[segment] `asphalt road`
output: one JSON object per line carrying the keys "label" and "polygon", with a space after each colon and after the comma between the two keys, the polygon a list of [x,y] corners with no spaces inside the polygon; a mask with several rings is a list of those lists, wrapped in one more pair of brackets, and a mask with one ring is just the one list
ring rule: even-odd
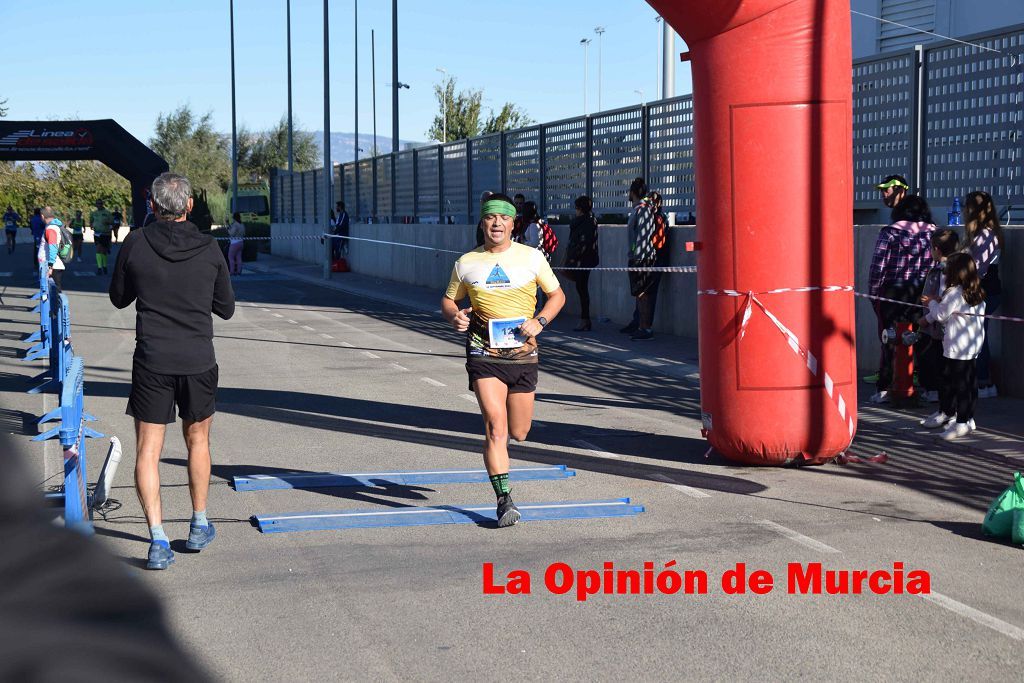
{"label": "asphalt road", "polygon": [[[133,426],[124,414],[134,341],[134,310],[116,311],[104,295],[108,278],[72,274],[89,270],[83,264],[70,274],[74,348],[87,362],[86,409],[99,417],[97,428],[124,441],[126,454],[113,496],[124,505],[96,520],[97,539],[164,599],[175,633],[215,675],[226,680],[478,680],[486,678],[539,680],[782,679],[1014,679],[1024,663],[1024,606],[1020,598],[1021,549],[981,539],[980,522],[988,503],[1009,481],[1015,462],[990,453],[945,446],[892,426],[862,422],[855,447],[864,453],[885,449],[891,458],[885,465],[775,469],[737,467],[706,453],[700,433],[697,378],[671,377],[576,347],[543,343],[535,426],[527,442],[512,447],[513,465],[566,464],[578,473],[567,481],[523,482],[513,487],[517,502],[630,498],[647,509],[636,517],[526,523],[504,531],[476,524],[259,534],[249,517],[262,513],[494,503],[489,485],[469,485],[236,492],[228,485],[233,475],[287,471],[371,472],[481,467],[481,419],[467,388],[460,341],[436,315],[275,275],[244,275],[236,284],[239,307],[232,321],[215,323],[221,386],[213,435],[214,468],[209,507],[219,538],[202,554],[178,553],[176,566],[163,573],[141,569],[149,536],[131,485]],[[18,336],[32,329],[30,274],[12,266],[3,297],[0,379],[3,427],[25,437],[36,432],[30,417],[54,405],[54,398],[23,395],[24,380],[41,368],[20,361]],[[663,567],[670,562],[708,575],[709,591],[702,595],[553,595],[544,586],[545,569],[557,561],[578,569]],[[819,562],[827,569],[892,570],[894,563],[930,573],[932,595],[790,595],[785,588],[788,564]],[[161,471],[167,531],[181,550],[190,512],[184,450],[179,434],[169,430]],[[773,574],[777,586],[766,595],[724,595],[718,578],[738,563]],[[483,563],[492,563],[499,579],[518,569],[533,577],[530,595],[484,595]],[[49,486],[60,465],[56,446],[35,444],[25,449]],[[89,462],[95,478],[101,443]]]}

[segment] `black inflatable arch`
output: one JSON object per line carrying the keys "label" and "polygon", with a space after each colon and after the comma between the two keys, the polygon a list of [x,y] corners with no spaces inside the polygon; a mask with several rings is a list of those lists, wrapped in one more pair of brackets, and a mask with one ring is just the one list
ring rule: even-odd
{"label": "black inflatable arch", "polygon": [[0,120],[0,161],[94,160],[100,161],[130,182],[132,196],[132,225],[141,227],[146,213],[147,190],[156,176],[168,170],[167,162],[112,119],[86,121],[16,121]]}

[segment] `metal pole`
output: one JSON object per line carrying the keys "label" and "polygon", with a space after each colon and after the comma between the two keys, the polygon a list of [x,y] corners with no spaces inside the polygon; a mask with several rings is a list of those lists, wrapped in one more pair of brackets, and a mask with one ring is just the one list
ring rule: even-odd
{"label": "metal pole", "polygon": [[372,152],[373,156],[379,155],[379,151],[377,147],[377,125],[376,102],[376,88],[375,65],[375,32],[372,28],[371,33],[371,66],[372,88],[373,133],[373,145]]}
{"label": "metal pole", "polygon": [[663,57],[662,80],[662,98],[667,99],[675,96],[675,66],[678,56],[674,55],[675,51],[675,32],[666,20],[662,22],[663,40],[662,57]]}
{"label": "metal pole", "polygon": [[[658,26],[659,42],[662,42],[661,50],[658,55],[657,66],[657,75],[656,79],[658,99],[662,99],[664,96],[662,88],[662,80],[661,69],[664,58],[664,47],[662,37],[662,27]],[[659,25],[662,21],[662,17],[658,16],[654,19]]]}
{"label": "metal pole", "polygon": [[235,211],[238,201],[238,165],[237,142],[236,115],[235,78],[234,33],[234,23],[233,0],[230,0],[229,4],[230,18],[230,46],[231,78],[232,126],[232,193],[231,214]]}
{"label": "metal pole", "polygon": [[360,146],[359,135],[358,78],[358,0],[354,0],[354,7],[354,85],[355,153],[355,167],[354,171],[355,183],[355,214],[357,223],[360,215],[360,178],[359,155]]}
{"label": "metal pole", "polygon": [[373,209],[374,222],[377,222],[377,156],[379,153],[377,146],[377,127],[376,104],[375,50],[375,31],[371,28],[371,63],[372,97],[373,135],[372,157],[373,199],[372,203]]}
{"label": "metal pole", "polygon": [[601,112],[601,61],[604,54],[602,47],[604,43],[603,39],[604,33],[604,26],[600,26],[593,30],[597,35],[597,111]]}
{"label": "metal pole", "polygon": [[293,172],[293,122],[292,99],[292,80],[291,57],[291,33],[290,10],[290,0],[287,0],[286,6],[287,46],[287,106],[288,110],[287,117],[287,139],[288,161],[287,169],[289,173]]}
{"label": "metal pole", "polygon": [[585,38],[580,40],[580,42],[584,47],[584,93],[584,115],[588,115],[588,85],[589,63],[589,45],[593,39]]}
{"label": "metal pole", "polygon": [[392,117],[392,152],[397,153],[400,147],[399,134],[399,91],[398,68],[398,0],[392,0],[392,7],[392,106],[393,110]]}
{"label": "metal pole", "polygon": [[[323,5],[324,70],[324,136],[323,140],[324,186],[321,215],[321,233],[328,232],[332,191],[331,186],[333,178],[331,158],[330,127],[329,42],[329,19],[328,0],[324,0]],[[330,261],[331,239],[325,241],[325,256],[323,266],[323,279],[331,279],[331,265]]]}

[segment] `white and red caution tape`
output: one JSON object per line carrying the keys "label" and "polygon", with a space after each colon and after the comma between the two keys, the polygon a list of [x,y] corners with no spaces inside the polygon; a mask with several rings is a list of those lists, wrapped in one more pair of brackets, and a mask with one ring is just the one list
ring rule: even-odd
{"label": "white and red caution tape", "polygon": [[819,366],[819,362],[815,355],[801,343],[800,339],[761,302],[758,296],[768,294],[775,294],[791,292],[826,291],[845,291],[852,292],[852,287],[844,286],[823,286],[817,287],[783,288],[757,293],[752,291],[742,292],[735,290],[716,289],[700,290],[697,294],[704,295],[738,297],[747,297],[738,339],[743,339],[755,305],[759,308],[781,333],[792,351],[803,359],[808,370],[815,378],[821,377],[827,395],[835,407],[840,418],[847,427],[851,441],[855,432],[853,416],[848,403],[839,391],[829,373]]}

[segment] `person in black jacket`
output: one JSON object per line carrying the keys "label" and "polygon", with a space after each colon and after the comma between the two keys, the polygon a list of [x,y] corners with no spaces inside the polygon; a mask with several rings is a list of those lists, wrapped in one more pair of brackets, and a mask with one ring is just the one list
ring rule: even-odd
{"label": "person in black jacket", "polygon": [[[564,267],[583,268],[593,268],[599,265],[598,238],[598,225],[592,211],[593,206],[591,198],[586,195],[578,197],[575,201],[576,216],[570,224],[570,235],[564,263]],[[581,321],[574,331],[591,331],[589,283],[591,271],[584,270],[580,271],[565,271],[565,276],[574,281],[580,301]]]}
{"label": "person in black jacket", "polygon": [[183,433],[188,451],[189,486],[194,509],[186,548],[200,551],[211,542],[216,534],[206,515],[210,470],[209,434],[215,407],[218,371],[213,344],[212,313],[226,320],[233,316],[235,303],[227,266],[218,244],[186,219],[192,208],[191,185],[185,176],[166,172],[153,181],[151,204],[158,221],[127,235],[117,258],[108,296],[117,309],[136,303],[136,348],[133,360],[132,385],[126,413],[136,418],[136,489],[151,531],[148,569],[165,569],[175,561],[162,522],[159,475],[159,462],[167,424],[175,422],[175,404],[183,423]]}

